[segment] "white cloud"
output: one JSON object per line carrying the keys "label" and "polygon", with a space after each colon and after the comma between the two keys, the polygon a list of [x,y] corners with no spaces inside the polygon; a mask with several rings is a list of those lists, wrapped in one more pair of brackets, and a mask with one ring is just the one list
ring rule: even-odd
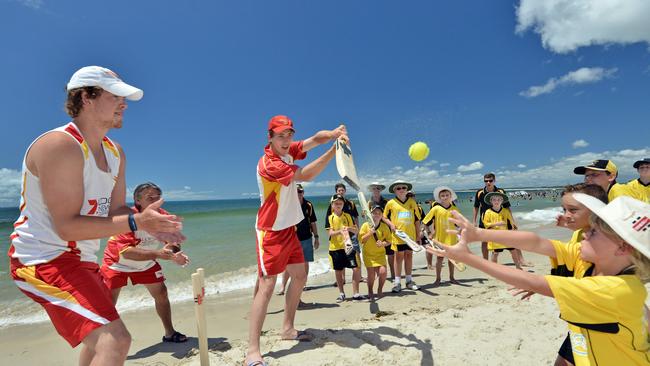
{"label": "white cloud", "polygon": [[572,143],[572,147],[575,149],[579,148],[583,148],[589,146],[589,143],[583,139],[578,139],[580,140],[577,140]]}
{"label": "white cloud", "polygon": [[465,172],[478,170],[483,168],[484,164],[479,161],[477,161],[467,165],[461,165],[456,169],[460,172]]}
{"label": "white cloud", "polygon": [[440,167],[444,167],[442,168],[450,166],[450,163],[442,163],[441,162]]}
{"label": "white cloud", "polygon": [[528,167],[524,164],[518,164],[517,167],[518,168],[522,169]]}
{"label": "white cloud", "polygon": [[516,10],[517,23],[516,33],[521,34],[531,29],[540,36],[544,47],[556,53],[569,53],[581,47],[593,45],[627,44],[641,42],[650,44],[650,22],[647,17],[650,12],[650,1],[644,0],[522,0]]}
{"label": "white cloud", "polygon": [[34,9],[40,9],[43,4],[43,0],[16,0],[16,1],[25,6]]}
{"label": "white cloud", "polygon": [[572,85],[598,82],[606,78],[610,78],[619,70],[616,68],[605,69],[600,67],[594,67],[592,68],[584,67],[573,71],[572,71],[559,78],[551,78],[543,85],[530,87],[525,91],[520,92],[519,95],[530,98],[536,97],[543,94],[547,94],[553,92],[558,87]]}
{"label": "white cloud", "polygon": [[18,207],[20,200],[21,178],[21,172],[13,169],[0,168],[0,207],[9,207],[13,206]]}

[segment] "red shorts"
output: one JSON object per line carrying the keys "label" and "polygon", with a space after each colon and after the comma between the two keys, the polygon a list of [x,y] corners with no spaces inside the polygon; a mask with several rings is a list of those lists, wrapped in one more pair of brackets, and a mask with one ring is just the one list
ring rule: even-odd
{"label": "red shorts", "polygon": [[103,283],[98,264],[89,262],[81,262],[78,255],[70,253],[65,253],[50,262],[33,266],[24,266],[15,258],[11,258],[11,274],[15,283],[24,294],[44,307],[58,333],[73,347],[77,346],[90,332],[119,318],[108,289]]}
{"label": "red shorts", "polygon": [[296,234],[295,227],[290,227],[283,230],[277,231],[266,231],[256,230],[257,234],[257,247],[258,271],[259,277],[281,274],[286,268],[290,264],[304,263],[304,257],[301,245]]}
{"label": "red shorts", "polygon": [[110,289],[115,289],[123,287],[127,285],[127,280],[130,278],[132,285],[157,283],[165,281],[161,266],[156,262],[154,266],[146,270],[138,272],[124,272],[111,269],[105,265],[101,267],[101,272],[105,285]]}

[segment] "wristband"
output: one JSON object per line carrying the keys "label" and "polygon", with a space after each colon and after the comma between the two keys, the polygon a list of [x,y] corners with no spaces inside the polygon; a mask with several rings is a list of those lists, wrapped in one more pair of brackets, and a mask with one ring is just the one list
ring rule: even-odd
{"label": "wristband", "polygon": [[128,223],[131,231],[133,232],[137,231],[137,225],[133,213],[130,213],[128,216]]}

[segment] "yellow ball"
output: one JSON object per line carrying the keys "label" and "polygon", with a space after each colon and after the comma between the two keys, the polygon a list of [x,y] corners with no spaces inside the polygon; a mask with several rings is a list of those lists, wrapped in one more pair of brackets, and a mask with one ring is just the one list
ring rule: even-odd
{"label": "yellow ball", "polygon": [[425,144],[427,143],[422,142],[418,141],[420,142],[413,143],[410,147],[408,153],[410,158],[415,161],[421,161],[427,158],[430,152],[429,147]]}

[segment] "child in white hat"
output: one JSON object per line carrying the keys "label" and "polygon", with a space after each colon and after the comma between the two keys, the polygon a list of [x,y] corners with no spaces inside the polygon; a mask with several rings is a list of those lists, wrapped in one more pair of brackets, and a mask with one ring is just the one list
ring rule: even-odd
{"label": "child in white hat", "polygon": [[550,275],[542,276],[518,270],[490,262],[471,253],[466,244],[476,241],[487,241],[510,242],[523,239],[533,233],[479,229],[461,215],[455,212],[452,221],[458,226],[461,239],[456,246],[445,246],[443,250],[432,250],[437,254],[466,263],[500,280],[520,288],[555,298],[560,309],[560,317],[568,323],[572,350],[576,366],[589,365],[647,365],[650,359],[650,344],[648,340],[648,319],[644,304],[648,294],[641,280],[650,278],[650,204],[625,196],[619,197],[607,204],[594,197],[579,193],[573,193],[573,197],[591,211],[591,229],[584,235],[580,255],[582,259],[594,264],[593,276],[580,279]]}

